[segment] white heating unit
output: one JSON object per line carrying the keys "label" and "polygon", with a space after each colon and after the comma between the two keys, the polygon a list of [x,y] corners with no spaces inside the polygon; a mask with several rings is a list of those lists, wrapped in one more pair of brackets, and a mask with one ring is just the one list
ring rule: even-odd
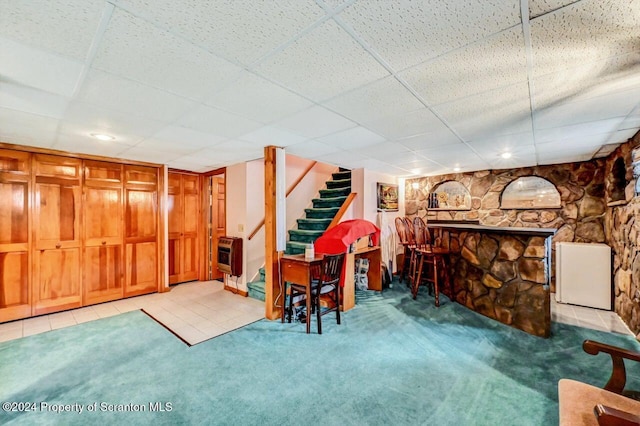
{"label": "white heating unit", "polygon": [[566,303],[608,310],[612,310],[611,263],[611,249],[607,244],[561,242],[556,244],[556,301],[560,303]]}

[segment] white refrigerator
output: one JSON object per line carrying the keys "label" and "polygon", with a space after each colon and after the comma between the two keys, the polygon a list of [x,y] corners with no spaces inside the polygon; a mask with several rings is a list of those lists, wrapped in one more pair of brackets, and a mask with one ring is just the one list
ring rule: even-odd
{"label": "white refrigerator", "polygon": [[611,283],[611,249],[607,244],[561,242],[556,244],[556,301],[560,303],[566,303],[608,310],[612,310],[611,301],[612,290]]}

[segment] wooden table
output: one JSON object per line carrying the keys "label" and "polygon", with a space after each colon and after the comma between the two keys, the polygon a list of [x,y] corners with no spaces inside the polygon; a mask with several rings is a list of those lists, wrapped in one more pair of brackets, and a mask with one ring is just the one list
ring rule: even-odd
{"label": "wooden table", "polygon": [[[303,254],[299,255],[283,255],[280,261],[280,267],[281,279],[283,283],[289,282],[305,286],[306,294],[306,333],[310,334],[311,300],[311,289],[312,271],[320,267],[324,255],[316,255],[313,259],[307,260]],[[282,322],[284,322],[286,310],[286,305],[282,310]],[[286,296],[283,300],[286,301]],[[286,291],[286,283],[285,288]]]}

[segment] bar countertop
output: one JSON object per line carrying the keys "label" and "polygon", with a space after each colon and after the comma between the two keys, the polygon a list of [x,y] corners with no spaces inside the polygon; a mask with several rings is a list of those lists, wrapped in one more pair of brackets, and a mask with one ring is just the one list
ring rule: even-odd
{"label": "bar countertop", "polygon": [[462,231],[479,232],[493,232],[505,234],[536,235],[547,237],[555,234],[558,229],[552,228],[518,227],[500,227],[483,225],[472,223],[467,224],[458,222],[454,223],[436,222],[428,221],[426,225],[429,228],[436,228],[453,229]]}

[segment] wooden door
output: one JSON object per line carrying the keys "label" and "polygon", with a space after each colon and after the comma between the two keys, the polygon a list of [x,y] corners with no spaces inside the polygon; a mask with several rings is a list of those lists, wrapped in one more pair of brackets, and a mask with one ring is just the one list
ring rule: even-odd
{"label": "wooden door", "polygon": [[211,201],[211,236],[212,240],[211,267],[212,274],[211,279],[223,279],[223,273],[218,270],[217,265],[218,237],[226,235],[226,220],[225,181],[225,176],[212,176],[211,194],[212,192]]}
{"label": "wooden door", "polygon": [[124,296],[126,297],[154,292],[158,290],[158,212],[157,205],[158,170],[153,167],[125,165],[124,170],[125,236],[125,279]]}
{"label": "wooden door", "polygon": [[30,228],[29,219],[30,173],[30,164],[31,158],[29,153],[9,150],[0,150],[0,322],[4,322],[31,316],[31,296],[30,279],[31,273],[29,244]]}
{"label": "wooden door", "polygon": [[122,197],[122,165],[114,163],[84,160],[84,232],[85,244],[84,248],[83,289],[83,304],[87,305],[123,298],[123,227],[122,212],[123,208]]}
{"label": "wooden door", "polygon": [[194,175],[170,172],[168,176],[168,211],[169,233],[168,243],[169,271],[169,283],[174,284],[198,279],[199,267],[199,218],[200,213],[199,190],[200,184],[198,175]]}
{"label": "wooden door", "polygon": [[81,212],[81,160],[51,155],[35,154],[33,160],[33,170],[35,177],[34,228],[34,243],[33,299],[32,310],[33,315],[37,315],[81,306],[81,244],[82,238],[80,234]]}

